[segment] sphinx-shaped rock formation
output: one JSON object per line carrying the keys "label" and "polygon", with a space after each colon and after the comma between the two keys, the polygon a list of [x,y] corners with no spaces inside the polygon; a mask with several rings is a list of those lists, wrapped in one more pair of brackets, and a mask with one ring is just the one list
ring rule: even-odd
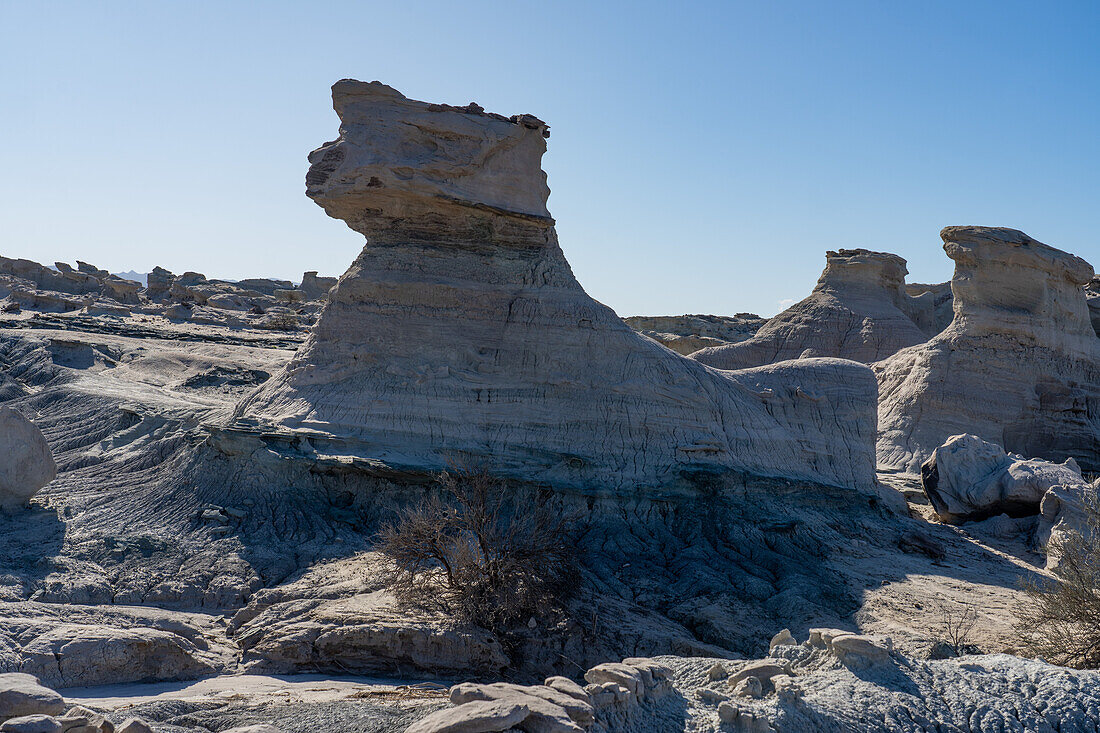
{"label": "sphinx-shaped rock formation", "polygon": [[364,459],[417,470],[437,470],[453,462],[486,463],[497,473],[555,485],[613,489],[664,486],[694,471],[731,470],[862,488],[873,487],[874,381],[869,368],[837,360],[817,360],[738,373],[721,373],[679,356],[631,330],[610,309],[590,298],[576,281],[560,249],[546,203],[549,192],[540,164],[549,128],[534,116],[502,117],[472,105],[460,108],[414,101],[383,84],[343,80],[333,86],[334,107],[341,118],[340,138],[311,153],[306,193],[328,212],[368,238],[368,244],[331,292],[311,335],[288,366],[238,406],[233,430],[288,434],[298,444],[351,463]]}
{"label": "sphinx-shaped rock formation", "polygon": [[955,316],[950,326],[928,342],[905,350],[875,365],[880,387],[878,459],[881,467],[912,473],[950,436],[969,432],[1013,452],[1060,462],[1072,456],[1086,472],[1100,469],[1100,344],[1090,322],[1083,286],[1093,277],[1093,268],[1086,261],[1041,243],[1014,229],[963,226],[945,228],[941,233],[945,251],[956,263],[952,284]]}
{"label": "sphinx-shaped rock formation", "polygon": [[827,251],[825,269],[810,296],[769,320],[753,338],[737,343],[707,348],[691,354],[691,358],[719,369],[739,369],[806,357],[837,357],[868,363],[880,360],[904,348],[924,341],[929,337],[914,322],[909,314],[922,307],[931,309],[931,303],[908,297],[904,289],[905,260],[896,255],[859,249]]}

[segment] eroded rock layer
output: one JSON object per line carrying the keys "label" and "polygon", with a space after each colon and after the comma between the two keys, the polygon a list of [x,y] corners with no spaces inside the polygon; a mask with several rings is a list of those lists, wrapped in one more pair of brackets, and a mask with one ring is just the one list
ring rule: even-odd
{"label": "eroded rock layer", "polygon": [[915,473],[923,461],[952,434],[970,433],[1003,446],[1007,451],[1060,462],[1073,456],[1086,472],[1100,467],[1100,344],[1091,325],[1083,287],[1093,277],[1093,268],[1084,260],[1036,241],[1019,230],[961,225],[943,229],[944,250],[957,264],[952,282],[955,316],[950,326],[928,342],[905,350],[875,365],[880,387],[878,459],[880,466]]}
{"label": "eroded rock layer", "polygon": [[931,323],[931,302],[909,297],[904,290],[905,260],[896,255],[859,249],[826,252],[827,265],[811,295],[768,321],[753,338],[737,343],[706,348],[692,354],[691,358],[719,369],[740,369],[807,357],[838,357],[868,363],[882,359],[905,347],[923,342],[929,336],[911,318],[919,312],[923,320]]}
{"label": "eroded rock layer", "polygon": [[553,484],[609,488],[665,485],[697,470],[734,470],[864,488],[873,486],[874,381],[869,369],[837,360],[817,360],[736,373],[718,372],[678,356],[632,331],[608,308],[589,297],[575,279],[559,247],[546,203],[549,192],[540,164],[549,128],[535,117],[489,115],[475,105],[459,108],[413,101],[381,83],[344,80],[333,86],[334,106],[341,119],[340,138],[311,153],[306,193],[331,215],[368,237],[368,244],[334,289],[311,335],[290,364],[238,407],[235,430],[288,431],[329,452],[378,459],[392,465],[434,470],[455,462],[491,462],[495,471]]}

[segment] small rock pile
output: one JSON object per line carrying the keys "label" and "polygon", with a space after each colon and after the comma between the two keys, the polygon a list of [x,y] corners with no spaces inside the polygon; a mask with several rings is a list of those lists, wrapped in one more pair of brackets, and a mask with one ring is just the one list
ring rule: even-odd
{"label": "small rock pile", "polygon": [[662,664],[648,658],[629,658],[620,663],[605,663],[592,668],[584,675],[588,684],[583,687],[566,677],[556,676],[547,678],[543,685],[523,686],[507,683],[477,684],[463,683],[450,688],[450,700],[456,707],[438,711],[416,722],[405,733],[445,733],[453,731],[476,733],[505,730],[514,727],[538,733],[580,733],[585,730],[602,731],[622,730],[624,723],[639,713],[643,703],[654,701],[672,691],[672,672]]}

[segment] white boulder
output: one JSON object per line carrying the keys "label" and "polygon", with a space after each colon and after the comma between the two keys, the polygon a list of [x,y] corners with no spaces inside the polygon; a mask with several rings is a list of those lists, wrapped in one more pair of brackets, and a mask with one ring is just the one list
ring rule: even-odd
{"label": "white boulder", "polygon": [[6,406],[0,406],[0,510],[11,512],[24,508],[37,491],[56,477],[56,467],[48,444],[37,426],[18,412]]}
{"label": "white boulder", "polygon": [[953,523],[980,520],[1003,513],[1016,517],[1038,514],[1044,495],[1053,487],[1062,485],[1077,486],[1085,483],[1080,470],[1072,457],[1060,465],[1040,459],[1027,459],[1017,454],[1008,454],[998,445],[973,435],[964,434],[950,437],[921,467],[922,482],[926,495],[941,520]]}

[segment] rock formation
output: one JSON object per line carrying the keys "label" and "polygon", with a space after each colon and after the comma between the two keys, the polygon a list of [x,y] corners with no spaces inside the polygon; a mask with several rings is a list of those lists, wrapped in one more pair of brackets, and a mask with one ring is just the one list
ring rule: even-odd
{"label": "rock formation", "polygon": [[1018,454],[1060,461],[1073,456],[1085,471],[1100,470],[1100,343],[1091,325],[1083,287],[1093,276],[1093,268],[1082,259],[1040,243],[1018,230],[964,225],[941,231],[945,251],[957,264],[952,282],[955,315],[950,327],[926,343],[904,350],[874,366],[880,385],[878,458],[880,467],[912,473],[950,436],[969,432]]}
{"label": "rock formation", "polygon": [[630,733],[646,731],[830,731],[866,731],[894,733],[905,731],[961,730],[983,733],[1011,730],[1095,730],[1100,723],[1100,712],[1093,703],[1100,692],[1100,675],[998,654],[930,661],[910,658],[896,651],[889,636],[857,634],[839,629],[815,628],[806,641],[772,645],[768,659],[750,660],[678,657],[632,658],[595,667],[585,672],[586,687],[562,677],[549,677],[542,685],[458,684],[449,689],[452,706],[427,715],[406,728],[406,733],[484,733],[516,727],[522,730],[603,733]]}
{"label": "rock formation", "polygon": [[1053,487],[1061,485],[1080,485],[1085,483],[1079,468],[1071,457],[1063,465],[1007,453],[999,446],[973,435],[955,435],[937,448],[922,467],[922,482],[926,495],[942,521],[953,523],[983,519],[998,514],[1005,513],[1015,517],[1037,514],[1046,493]]}
{"label": "rock formation", "polygon": [[1061,547],[1073,534],[1093,541],[1100,530],[1100,478],[1089,484],[1082,482],[1070,482],[1052,487],[1044,495],[1041,502],[1039,524],[1036,531],[1036,544],[1047,551],[1046,568],[1054,570],[1060,565]]}
{"label": "rock formation", "polygon": [[623,489],[670,484],[693,472],[731,470],[869,489],[875,480],[867,445],[872,436],[874,382],[868,369],[846,362],[827,359],[737,373],[720,373],[673,354],[628,328],[610,309],[591,299],[576,281],[562,253],[545,203],[549,193],[540,163],[549,133],[546,124],[529,114],[505,118],[471,106],[460,108],[415,101],[380,83],[343,80],[333,86],[334,106],[341,119],[340,138],[311,153],[306,193],[328,212],[368,238],[367,246],[332,291],[315,328],[292,362],[238,407],[236,430],[284,431],[301,437],[321,452],[433,471],[455,462],[489,462],[498,473],[557,485]]}
{"label": "rock formation", "polygon": [[1086,286],[1085,291],[1090,320],[1095,331],[1100,337],[1100,278],[1094,277]]}
{"label": "rock formation", "polygon": [[753,313],[738,313],[732,316],[696,315],[668,316],[631,316],[623,319],[631,328],[681,354],[687,355],[704,348],[742,341],[753,336],[766,321]]}
{"label": "rock formation", "polygon": [[903,348],[926,341],[928,335],[920,330],[909,315],[923,308],[930,309],[932,304],[910,298],[904,291],[905,260],[897,255],[855,249],[826,252],[826,267],[810,296],[779,314],[764,324],[754,337],[739,343],[707,348],[691,354],[691,358],[718,369],[740,369],[807,357],[838,357],[867,363],[877,361]]}
{"label": "rock formation", "polygon": [[304,273],[300,288],[304,292],[306,300],[318,300],[326,297],[331,288],[335,286],[337,282],[337,278],[333,277],[319,277],[317,271],[306,271]]}
{"label": "rock formation", "polygon": [[918,327],[930,337],[934,336],[944,330],[953,319],[953,299],[950,282],[931,284],[907,283],[904,290],[910,297],[913,308],[907,311]]}
{"label": "rock formation", "polygon": [[39,489],[55,477],[56,469],[49,446],[38,427],[19,413],[5,406],[0,406],[0,510],[11,512],[23,508]]}
{"label": "rock formation", "polygon": [[85,262],[79,262],[76,268],[59,261],[54,270],[32,261],[0,258],[0,320],[41,322],[48,319],[53,326],[80,326],[97,330],[103,326],[89,318],[100,316],[139,321],[134,328],[148,334],[148,315],[161,316],[176,324],[192,324],[291,332],[302,331],[313,323],[329,287],[337,279],[318,277],[314,271],[305,274],[305,289],[295,288],[292,282],[265,278],[251,278],[233,282],[208,278],[200,272],[186,272],[179,276],[158,266],[147,275],[147,285],[111,274]]}

